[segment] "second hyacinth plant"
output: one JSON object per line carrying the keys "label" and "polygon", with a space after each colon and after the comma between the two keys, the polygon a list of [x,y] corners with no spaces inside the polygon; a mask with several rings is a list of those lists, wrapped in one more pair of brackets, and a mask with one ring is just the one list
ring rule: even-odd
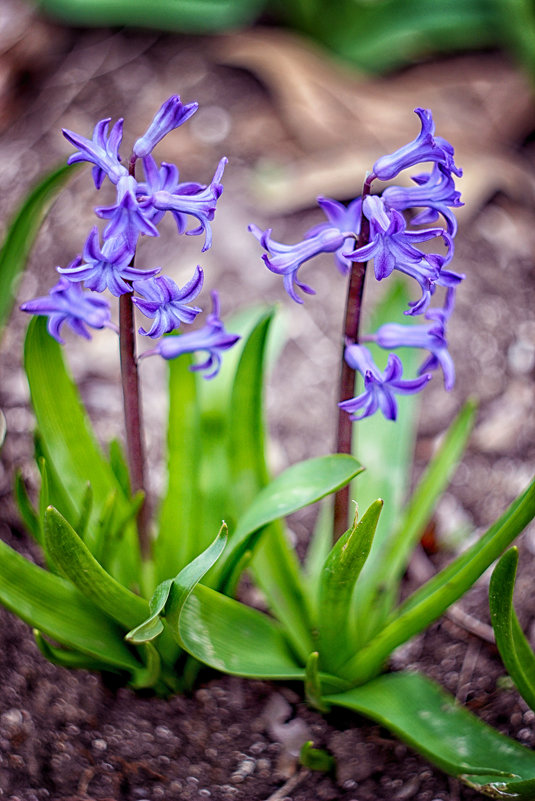
{"label": "second hyacinth plant", "polygon": [[[324,218],[295,245],[284,244],[252,223],[250,230],[262,247],[264,266],[281,277],[289,297],[298,304],[315,290],[301,278],[309,259],[331,253],[339,281],[347,281],[347,302],[341,318],[339,398],[332,416],[336,453],[295,464],[272,480],[265,452],[263,389],[274,310],[263,307],[245,310],[223,323],[224,298],[201,265],[193,265],[182,286],[146,258],[150,247],[138,252],[140,239],[160,236],[163,217],[173,218],[177,236],[202,237],[201,253],[212,246],[211,224],[221,199],[226,158],[221,158],[209,183],[181,182],[177,166],[155,160],[159,142],[189,120],[198,107],[173,95],[161,107],[126,159],[121,158],[122,121],[99,120],[90,139],[67,129],[62,132],[74,149],[68,162],[90,164],[95,190],[110,184],[116,200],[94,209],[101,222],[90,229],[78,255],[69,254],[51,291],[20,306],[31,315],[23,356],[36,420],[35,454],[40,476],[39,498],[33,502],[20,475],[15,486],[21,517],[42,553],[39,566],[0,542],[0,601],[32,626],[37,644],[47,658],[66,667],[115,672],[130,686],[167,694],[192,686],[200,664],[240,676],[303,682],[306,700],[322,712],[339,705],[378,720],[444,770],[492,797],[535,798],[535,758],[531,751],[492,730],[429,679],[415,672],[389,672],[389,658],[396,649],[431,624],[465,593],[535,517],[535,484],[526,489],[483,536],[400,604],[402,577],[467,442],[476,410],[470,401],[462,410],[407,501],[418,396],[437,372],[448,392],[454,385],[455,371],[447,336],[455,321],[455,298],[464,277],[452,269],[457,208],[462,205],[455,179],[461,176],[452,145],[437,135],[430,110],[416,108],[422,130],[412,142],[377,160],[363,181],[362,194],[346,205],[324,197],[317,199]],[[69,330],[87,339],[105,327],[116,332],[124,406],[124,439],[100,447],[61,352]],[[152,497],[147,482],[141,390],[145,359],[163,359],[168,369],[169,415],[166,444],[167,480],[162,497]],[[299,561],[290,542],[285,517],[324,498],[304,563]],[[245,571],[263,593],[270,615],[249,607],[236,598]],[[361,324],[366,283],[383,282],[387,289],[366,331]],[[413,185],[392,183],[408,169]]]}

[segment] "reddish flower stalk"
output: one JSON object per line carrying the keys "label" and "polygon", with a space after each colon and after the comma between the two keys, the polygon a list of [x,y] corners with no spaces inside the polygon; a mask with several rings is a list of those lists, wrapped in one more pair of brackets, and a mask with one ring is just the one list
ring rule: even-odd
{"label": "reddish flower stalk", "polygon": [[[339,389],[339,403],[354,397],[355,379],[355,370],[348,365],[344,357],[345,348],[349,344],[358,344],[360,320],[367,262],[353,262],[351,267],[344,321],[340,378]],[[333,515],[333,536],[335,541],[347,530],[349,517],[350,485],[347,485],[336,493],[335,497]],[[352,454],[353,430],[353,424],[351,418],[344,410],[339,408],[336,448],[337,453]],[[369,220],[362,213],[360,230],[356,247],[361,247],[368,243],[370,230]],[[370,194],[372,178],[364,181],[362,200]]]}

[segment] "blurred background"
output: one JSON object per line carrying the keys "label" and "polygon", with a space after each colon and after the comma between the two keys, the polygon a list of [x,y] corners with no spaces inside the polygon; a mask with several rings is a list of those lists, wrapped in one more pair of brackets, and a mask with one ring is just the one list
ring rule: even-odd
{"label": "blurred background", "polygon": [[[180,283],[189,278],[198,262],[206,269],[206,289],[219,288],[224,314],[254,302],[279,302],[289,341],[269,386],[268,412],[274,439],[272,458],[275,471],[300,458],[327,452],[333,447],[335,388],[345,284],[328,257],[306,266],[306,279],[318,292],[299,308],[286,297],[280,279],[264,269],[257,241],[246,231],[248,222],[272,228],[275,239],[293,243],[323,218],[314,201],[320,193],[346,202],[360,193],[364,175],[378,157],[413,139],[419,129],[415,106],[431,107],[439,133],[455,145],[457,163],[463,166],[461,224],[454,269],[466,274],[451,329],[451,347],[459,375],[456,390],[447,395],[438,375],[423,396],[418,457],[425,461],[439,435],[469,393],[479,397],[481,410],[473,444],[444,503],[445,517],[487,524],[525,484],[535,465],[533,376],[535,364],[534,194],[534,143],[535,4],[530,0],[242,0],[44,0],[39,2],[0,1],[0,225],[4,227],[23,196],[42,174],[64,161],[72,150],[58,130],[64,126],[89,137],[97,119],[125,117],[124,154],[144,129],[163,100],[177,92],[184,102],[199,101],[200,109],[192,121],[159,144],[156,157],[179,164],[182,180],[209,182],[221,155],[229,156],[211,250],[201,255],[199,237],[176,239],[172,222],[160,238],[143,243],[138,264],[159,265]],[[81,171],[59,197],[47,219],[18,292],[19,301],[46,292],[54,279],[54,265],[66,265],[79,251],[94,220],[92,207],[108,203],[105,186],[97,196],[88,173]],[[66,352],[103,441],[118,431],[121,407],[115,338],[110,332],[98,332],[91,343],[70,343]],[[10,437],[6,443],[5,460],[29,458],[31,421],[20,363],[26,317],[16,311],[3,339],[2,360],[7,367],[1,389]],[[145,407],[155,490],[161,481],[158,463],[165,411],[163,366],[149,359],[144,365]],[[380,287],[368,280],[370,300]]]}

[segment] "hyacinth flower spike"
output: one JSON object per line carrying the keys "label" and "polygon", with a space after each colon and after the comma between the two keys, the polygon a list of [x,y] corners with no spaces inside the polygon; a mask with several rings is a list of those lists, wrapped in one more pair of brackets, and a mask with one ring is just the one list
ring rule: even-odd
{"label": "hyacinth flower spike", "polygon": [[[197,184],[188,184],[178,185],[174,191],[159,189],[146,198],[141,198],[141,204],[143,208],[152,207],[159,211],[170,211],[174,216],[180,234],[195,235],[205,233],[205,242],[202,249],[203,252],[210,248],[212,243],[212,233],[210,223],[214,218],[217,201],[222,194],[223,188],[221,181],[228,159],[224,156],[220,161],[211,183],[206,187],[199,189]],[[185,232],[185,223],[188,215],[192,216],[198,220],[199,224],[195,229]]]}
{"label": "hyacinth flower spike", "polygon": [[154,117],[149,127],[143,136],[136,140],[133,149],[133,154],[135,158],[142,158],[149,155],[157,144],[170,132],[181,125],[189,119],[198,110],[198,102],[185,105],[181,103],[179,95],[173,95],[165,101]]}
{"label": "hyacinth flower spike", "polygon": [[224,325],[219,316],[219,302],[217,292],[213,290],[211,294],[213,307],[212,312],[207,317],[207,321],[204,327],[196,331],[185,334],[165,337],[159,341],[156,347],[140,355],[139,359],[157,354],[168,360],[176,358],[181,355],[200,351],[207,353],[207,358],[203,362],[193,365],[190,369],[196,371],[206,371],[203,376],[207,380],[215,377],[219,371],[221,364],[221,353],[230,348],[240,339],[239,335],[231,334],[225,331]]}
{"label": "hyacinth flower spike", "polygon": [[452,208],[458,208],[464,205],[460,200],[460,192],[455,189],[455,184],[450,172],[440,164],[435,164],[432,172],[413,176],[412,180],[418,186],[414,187],[388,186],[381,194],[387,208],[399,211],[416,208],[424,208],[411,221],[413,225],[427,224],[435,222],[441,213],[446,222],[446,230],[451,237],[455,237],[457,230],[457,221]]}
{"label": "hyacinth flower spike", "polygon": [[159,337],[176,329],[183,323],[190,324],[202,310],[198,306],[187,306],[201,291],[203,284],[203,271],[198,265],[193,278],[180,289],[170,277],[166,276],[135,281],[133,286],[135,290],[142,298],[135,297],[131,300],[143,314],[150,318],[154,318],[154,322],[148,331],[139,327],[140,334],[154,338]]}
{"label": "hyacinth flower spike", "polygon": [[78,257],[67,268],[58,268],[59,273],[68,277],[71,282],[83,281],[86,288],[102,293],[107,288],[115,297],[132,292],[131,281],[145,279],[158,273],[160,268],[155,268],[143,270],[132,267],[131,263],[134,253],[128,246],[124,237],[115,237],[111,239],[106,239],[100,248],[98,228],[94,227],[90,233],[84,247],[82,258]]}
{"label": "hyacinth flower spike", "polygon": [[454,158],[454,149],[451,144],[441,137],[435,136],[435,126],[430,110],[419,107],[413,110],[420,117],[421,125],[421,130],[416,139],[391,154],[383,156],[377,160],[373,166],[372,176],[384,180],[389,180],[395,177],[403,170],[420,163],[433,162],[443,164],[446,169],[459,177],[462,176],[462,170],[455,165]]}
{"label": "hyacinth flower spike", "polygon": [[92,292],[83,290],[81,284],[71,282],[63,275],[50,291],[48,295],[25,302],[19,307],[22,311],[48,317],[47,327],[50,335],[60,343],[64,345],[64,340],[61,336],[61,328],[66,322],[75,333],[87,339],[91,339],[91,335],[86,326],[100,329],[107,327],[117,330],[115,325],[110,320],[110,309],[108,301]]}
{"label": "hyacinth flower spike", "polygon": [[419,392],[428,382],[431,378],[430,374],[423,375],[416,379],[406,380],[401,379],[403,368],[400,359],[394,354],[389,354],[386,369],[382,373],[374,362],[369,350],[364,346],[353,344],[347,346],[345,350],[345,359],[349,365],[363,376],[365,389],[363,393],[356,397],[339,403],[339,407],[350,414],[352,420],[356,421],[372,415],[379,409],[388,420],[396,420],[397,414],[397,405],[394,394],[413,394]]}
{"label": "hyacinth flower spike", "polygon": [[120,179],[117,186],[117,202],[109,207],[100,207],[94,210],[99,217],[111,220],[104,231],[104,238],[123,237],[128,247],[134,252],[140,234],[151,236],[159,236],[158,230],[146,215],[143,208],[138,202],[136,194],[137,183],[133,176],[127,175]]}
{"label": "hyacinth flower spike", "polygon": [[113,184],[117,184],[122,177],[128,174],[127,168],[122,164],[118,152],[122,139],[123,120],[119,119],[113,127],[108,138],[108,128],[111,118],[107,118],[98,122],[95,127],[92,140],[86,138],[67,129],[62,130],[63,134],[67,140],[73,144],[78,150],[68,158],[67,164],[87,161],[94,164],[93,171],[93,177],[96,188],[100,188],[105,177],[107,175]]}

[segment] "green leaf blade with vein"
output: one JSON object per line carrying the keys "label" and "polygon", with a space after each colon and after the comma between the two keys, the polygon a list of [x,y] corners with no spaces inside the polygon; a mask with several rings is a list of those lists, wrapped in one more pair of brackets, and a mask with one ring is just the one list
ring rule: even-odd
{"label": "green leaf blade with vein", "polygon": [[102,568],[74,530],[60,513],[50,506],[45,513],[45,539],[47,552],[54,562],[78,589],[93,603],[108,615],[126,628],[135,628],[147,617],[149,606],[146,600],[136,595],[118,582]]}
{"label": "green leaf blade with vein", "polygon": [[343,666],[343,675],[356,684],[361,684],[377,674],[393,650],[432,623],[454,602],[460,598],[523,530],[535,516],[535,479],[530,485],[510,506],[499,520],[495,522],[481,538],[405,601],[393,614],[383,630],[377,633],[374,639]]}
{"label": "green leaf blade with vein", "polygon": [[158,534],[154,544],[155,563],[158,583],[174,575],[195,556],[200,518],[199,499],[199,465],[201,453],[200,418],[197,389],[198,377],[189,368],[192,362],[190,356],[168,361],[169,379],[169,411],[167,437],[167,489],[160,508]]}
{"label": "green leaf blade with vein", "polygon": [[318,649],[322,666],[325,670],[335,673],[338,666],[351,656],[354,651],[354,634],[351,629],[351,602],[356,583],[370,551],[376,529],[383,506],[382,500],[377,500],[365,513],[361,520],[357,522],[357,514],[351,528],[335,543],[323,567],[320,582],[318,610]]}
{"label": "green leaf blade with vein", "polygon": [[384,674],[365,685],[342,693],[326,695],[324,699],[328,703],[350,709],[369,717],[385,726],[434,764],[478,790],[495,798],[508,797],[532,801],[535,796],[535,753],[511,739],[500,734],[456,702],[454,698],[429,679],[416,673],[400,673]]}
{"label": "green leaf blade with vein", "polygon": [[492,625],[496,636],[496,641],[503,663],[521,695],[531,708],[535,710],[535,656],[520,627],[513,605],[513,595],[518,559],[518,550],[514,548],[504,554],[494,569],[489,587],[489,602]]}
{"label": "green leaf blade with vein", "polygon": [[[76,525],[82,510],[83,500],[88,480],[91,484],[93,500],[88,529],[88,541],[97,536],[99,522],[112,490],[117,492],[117,516],[129,517],[130,506],[108,462],[97,443],[76,387],[65,367],[59,344],[47,332],[45,318],[38,317],[31,320],[26,337],[24,355],[26,372],[39,433],[38,442],[51,476],[57,477],[57,484],[66,497],[60,510],[72,525]],[[133,525],[129,526],[122,538],[120,552],[116,561],[122,582],[133,583],[139,581],[139,548]]]}
{"label": "green leaf blade with vein", "polygon": [[231,535],[228,547],[224,556],[220,561],[216,575],[220,577],[222,573],[230,575],[233,567],[250,544],[252,537],[256,532],[269,524],[313,503],[339,489],[364,469],[352,456],[341,454],[328,456],[319,457],[301,462],[288,468],[268,485],[262,489],[240,520],[236,529]]}
{"label": "green leaf blade with vein", "polygon": [[141,665],[122,640],[123,633],[120,627],[77,590],[72,583],[41,568],[27,560],[0,540],[0,602],[30,625],[70,649],[76,650],[121,669],[134,671]]}
{"label": "green leaf blade with vein", "polygon": [[16,284],[25,267],[31,249],[44,219],[51,205],[59,191],[74,173],[76,168],[72,166],[63,166],[48,174],[27,196],[15,215],[8,228],[0,254],[0,331],[5,325],[13,304]]}
{"label": "green leaf blade with vein", "polygon": [[[411,498],[400,515],[400,519],[382,546],[380,558],[376,563],[373,572],[367,572],[365,577],[367,581],[359,584],[359,593],[355,596],[356,603],[355,614],[357,619],[368,620],[371,636],[383,626],[396,601],[401,580],[411,555],[433,514],[436,504],[442,493],[446,489],[454,469],[463,453],[475,419],[476,405],[468,401],[448,431],[444,441],[424,473]],[[374,595],[380,587],[380,596]]]}

